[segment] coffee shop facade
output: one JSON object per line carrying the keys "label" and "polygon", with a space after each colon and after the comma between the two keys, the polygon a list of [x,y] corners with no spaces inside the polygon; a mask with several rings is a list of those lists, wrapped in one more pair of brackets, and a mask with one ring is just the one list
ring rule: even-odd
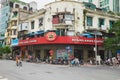
{"label": "coffee shop facade", "polygon": [[[34,58],[37,57],[38,57],[43,60],[50,57],[51,55],[53,59],[64,58],[70,59],[68,58],[73,57],[79,57],[77,58],[87,60],[89,58],[93,58],[95,57],[95,53],[94,49],[95,45],[95,38],[88,38],[81,36],[57,36],[55,32],[49,32],[43,37],[38,37],[25,40],[20,40],[18,45],[19,45],[22,56],[24,56],[24,57],[28,55],[29,54],[33,56]],[[98,48],[97,47],[98,52],[104,52],[104,49],[103,51],[101,47],[103,44],[103,39],[101,38],[97,38],[97,40],[96,40]],[[102,53],[102,57],[104,54],[105,53]],[[53,37],[50,37],[51,36]]]}

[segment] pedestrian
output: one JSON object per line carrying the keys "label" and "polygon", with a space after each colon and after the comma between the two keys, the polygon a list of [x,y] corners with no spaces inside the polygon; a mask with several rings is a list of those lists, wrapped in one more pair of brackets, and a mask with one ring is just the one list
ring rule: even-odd
{"label": "pedestrian", "polygon": [[17,55],[15,61],[16,59],[16,64],[18,67],[18,57]]}

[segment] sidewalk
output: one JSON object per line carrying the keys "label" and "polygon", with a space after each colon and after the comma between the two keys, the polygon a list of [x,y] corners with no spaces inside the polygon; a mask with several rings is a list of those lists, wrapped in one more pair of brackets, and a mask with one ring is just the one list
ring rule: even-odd
{"label": "sidewalk", "polygon": [[0,76],[0,80],[7,80],[9,79],[2,77],[4,76]]}

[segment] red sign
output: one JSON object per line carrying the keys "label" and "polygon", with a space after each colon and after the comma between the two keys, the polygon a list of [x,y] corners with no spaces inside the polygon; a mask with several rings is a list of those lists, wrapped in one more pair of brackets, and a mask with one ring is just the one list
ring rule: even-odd
{"label": "red sign", "polygon": [[57,36],[55,32],[48,32],[45,36],[48,41],[54,41],[55,40]]}
{"label": "red sign", "polygon": [[52,57],[53,54],[53,50],[50,50],[49,52]]}
{"label": "red sign", "polygon": [[[89,38],[78,36],[57,36],[57,39],[56,37],[48,38],[48,40],[46,40],[46,37],[42,37],[32,38],[25,40],[19,40],[19,41],[18,45],[21,46],[29,45],[44,44],[80,44],[91,45],[95,45],[95,38]],[[104,45],[103,44],[104,39],[100,38],[99,39],[98,37],[96,41],[98,46]],[[54,33],[53,36],[55,36]]]}

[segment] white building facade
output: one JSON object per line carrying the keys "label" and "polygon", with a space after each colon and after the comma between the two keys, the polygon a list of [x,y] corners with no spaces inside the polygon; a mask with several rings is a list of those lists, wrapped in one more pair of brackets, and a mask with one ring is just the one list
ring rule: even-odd
{"label": "white building facade", "polygon": [[[97,30],[105,29],[105,30],[109,29],[112,23],[112,21],[114,22],[119,19],[119,16],[109,14],[106,12],[101,11],[97,9],[93,9],[93,11],[90,7],[89,9],[84,6],[86,5],[81,2],[71,1],[57,1],[46,5],[45,6],[45,13],[42,17],[43,19],[42,23],[43,21],[42,27],[40,27],[38,26],[39,22],[38,20],[39,15],[35,16],[37,17],[32,18],[31,17],[29,21],[28,22],[31,27],[31,22],[33,21],[35,26],[34,25],[34,29],[30,29],[32,28],[30,27],[29,26],[29,31],[32,32],[34,32],[38,30],[46,30],[44,31],[51,30],[61,30],[59,29],[66,31],[67,31],[71,30],[75,32],[80,32],[81,34],[84,30],[89,28],[94,29],[99,29]],[[85,10],[87,11],[85,15],[84,13],[84,9]],[[34,17],[37,13],[37,12],[34,15]],[[84,18],[84,14],[85,16],[85,21]],[[85,23],[82,22],[86,21],[85,22]],[[39,11],[38,13],[40,13]]]}
{"label": "white building facade", "polygon": [[[80,37],[80,34],[82,34],[88,30],[92,30],[103,31],[107,32],[108,29],[110,29],[115,21],[119,20],[120,18],[119,16],[109,14],[94,7],[89,7],[85,5],[86,4],[81,2],[75,1],[56,1],[45,5],[45,8],[40,10],[37,12],[23,19],[23,22],[20,22],[19,31],[19,42],[18,44],[20,48],[20,51],[22,51],[22,55],[25,56],[25,54],[33,53],[34,56],[41,56],[42,59],[51,56],[54,58],[63,57],[63,58],[67,57],[68,58],[71,56],[79,57],[79,59],[84,59],[86,62],[88,58],[95,57],[94,48],[95,39],[94,37],[90,38],[86,37],[87,38]],[[102,46],[103,40],[103,38],[100,38],[100,41],[98,41],[97,46],[98,54],[104,59],[106,54],[105,53],[104,47]],[[67,49],[69,49],[69,52],[66,52]],[[24,28],[27,26],[29,28]],[[53,53],[51,55],[51,52],[55,52]]]}

